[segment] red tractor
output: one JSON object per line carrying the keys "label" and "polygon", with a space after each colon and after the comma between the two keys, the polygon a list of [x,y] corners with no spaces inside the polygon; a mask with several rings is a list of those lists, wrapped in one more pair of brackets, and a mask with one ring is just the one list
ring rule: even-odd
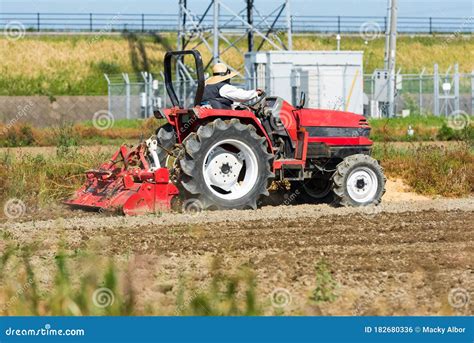
{"label": "red tractor", "polygon": [[[172,199],[180,192],[187,198],[197,199],[203,208],[228,209],[256,208],[258,199],[269,194],[269,186],[274,181],[289,181],[293,190],[299,190],[305,197],[319,199],[331,197],[333,203],[346,206],[362,206],[380,203],[385,190],[385,179],[382,168],[376,160],[371,157],[372,142],[369,138],[370,128],[364,116],[346,112],[304,108],[304,94],[298,107],[294,107],[278,96],[261,96],[254,102],[233,110],[214,109],[200,106],[204,88],[203,62],[198,51],[186,51],[168,52],[164,58],[165,83],[173,108],[155,111],[156,118],[165,118],[168,122],[157,130],[156,135],[130,152],[124,147],[114,157],[113,161],[105,164],[98,170],[88,171],[88,181],[68,203],[72,205],[100,208],[122,208],[125,213],[134,214],[170,208]],[[187,55],[194,57],[197,87],[193,108],[182,108],[172,83],[172,62]],[[124,162],[122,166],[117,166],[119,160]]]}

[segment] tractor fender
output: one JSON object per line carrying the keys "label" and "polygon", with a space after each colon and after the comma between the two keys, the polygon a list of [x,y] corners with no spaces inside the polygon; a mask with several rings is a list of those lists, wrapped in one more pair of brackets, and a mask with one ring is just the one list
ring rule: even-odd
{"label": "tractor fender", "polygon": [[164,119],[168,120],[167,121],[167,122],[172,123],[172,121],[170,118],[170,114],[172,113],[172,109],[166,108],[162,109],[156,109],[153,114],[154,114],[154,117],[159,120]]}
{"label": "tractor fender", "polygon": [[243,110],[226,110],[220,109],[200,108],[197,112],[200,120],[208,122],[213,120],[219,118],[223,120],[228,120],[234,118],[238,119],[244,124],[248,124],[253,125],[256,129],[258,134],[265,137],[268,145],[268,151],[272,153],[272,143],[267,133],[260,120],[251,111]]}

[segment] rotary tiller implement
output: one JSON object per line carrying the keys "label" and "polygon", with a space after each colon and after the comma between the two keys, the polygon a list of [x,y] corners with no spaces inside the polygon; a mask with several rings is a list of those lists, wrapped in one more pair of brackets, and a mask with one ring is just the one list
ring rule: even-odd
{"label": "rotary tiller implement", "polygon": [[79,208],[97,210],[121,211],[128,215],[137,215],[170,210],[173,197],[179,193],[178,189],[169,179],[169,170],[156,165],[157,160],[150,164],[147,157],[146,151],[153,157],[153,147],[156,147],[156,141],[148,140],[146,144],[142,143],[135,148],[130,150],[127,146],[123,145],[114,154],[110,161],[102,165],[97,169],[85,171],[87,180],[84,186],[77,191],[71,200],[66,201],[66,204]]}

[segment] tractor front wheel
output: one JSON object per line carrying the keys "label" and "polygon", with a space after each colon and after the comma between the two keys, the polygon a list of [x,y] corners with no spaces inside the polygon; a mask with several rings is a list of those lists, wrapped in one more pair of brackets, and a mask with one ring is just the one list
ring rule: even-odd
{"label": "tractor front wheel", "polygon": [[170,161],[171,157],[168,152],[173,149],[173,148],[176,143],[176,136],[174,128],[171,124],[167,123],[160,127],[156,130],[156,134],[157,140],[159,144],[157,152],[161,168],[162,167],[166,167],[170,168],[172,164]]}
{"label": "tractor front wheel", "polygon": [[254,127],[250,125],[244,125],[238,119],[226,120],[217,119],[212,122],[202,126],[196,132],[191,134],[184,140],[185,156],[180,162],[182,172],[181,183],[188,193],[199,200],[204,208],[231,209],[256,208],[258,198],[262,195],[268,195],[268,186],[274,176],[270,169],[273,156],[267,150],[266,139],[258,135]]}
{"label": "tractor front wheel", "polygon": [[376,205],[380,203],[382,197],[385,192],[385,184],[386,180],[382,168],[376,160],[370,156],[362,154],[356,154],[346,157],[343,161],[337,165],[336,170],[332,176],[334,197],[335,203],[344,206],[359,206]]}

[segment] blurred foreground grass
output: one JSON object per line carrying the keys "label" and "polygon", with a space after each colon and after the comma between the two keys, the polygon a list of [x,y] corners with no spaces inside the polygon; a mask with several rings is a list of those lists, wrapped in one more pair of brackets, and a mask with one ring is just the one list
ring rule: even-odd
{"label": "blurred foreground grass", "polygon": [[[35,252],[42,244],[28,245],[15,243],[6,231],[0,231],[2,238],[0,258],[0,315],[80,316],[85,315],[166,315],[231,316],[262,315],[265,309],[272,311],[272,305],[277,305],[290,300],[277,295],[271,295],[276,298],[262,297],[256,290],[256,276],[252,269],[244,264],[233,271],[224,270],[218,259],[214,258],[209,269],[209,277],[199,287],[182,275],[177,284],[168,285],[160,291],[166,293],[172,291],[174,298],[174,305],[165,309],[161,308],[158,302],[149,302],[143,307],[143,301],[137,301],[144,294],[138,294],[137,288],[143,290],[151,285],[134,285],[133,271],[124,263],[118,264],[110,257],[103,257],[84,250],[68,250],[67,244],[61,243],[58,249],[47,256],[48,268],[40,267],[34,260]],[[307,299],[309,303],[315,301],[319,304],[334,301],[338,296],[333,292],[336,284],[326,260],[316,262],[314,294],[318,295],[317,300]],[[275,314],[284,314],[282,306],[276,306]],[[321,265],[325,269],[320,272]]]}

